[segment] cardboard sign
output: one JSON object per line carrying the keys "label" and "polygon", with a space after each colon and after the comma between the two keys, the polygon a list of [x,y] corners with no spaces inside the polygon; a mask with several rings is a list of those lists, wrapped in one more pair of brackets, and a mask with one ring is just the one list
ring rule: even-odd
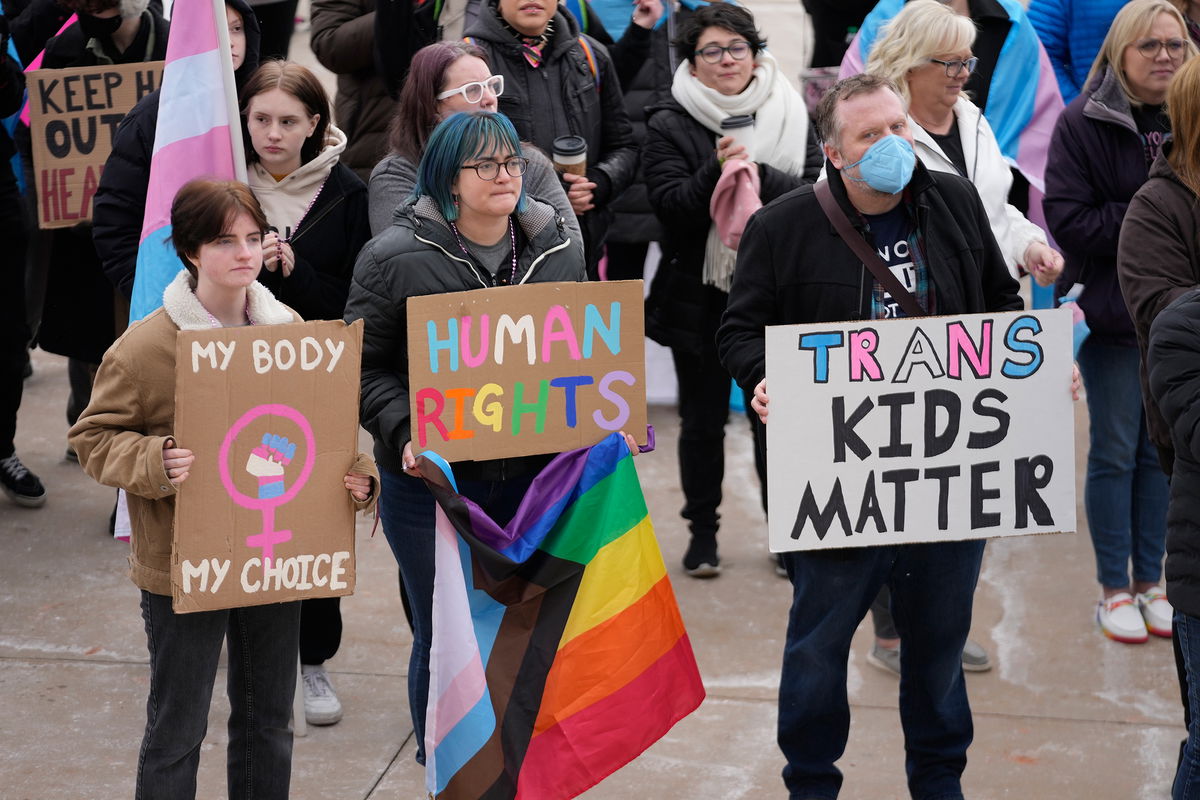
{"label": "cardboard sign", "polygon": [[1074,417],[1069,387],[1072,369],[1072,322],[1069,310],[1058,310],[768,327],[766,333],[768,477],[770,549],[775,552],[982,538],[1075,530]]}
{"label": "cardboard sign", "polygon": [[194,452],[195,461],[177,496],[172,561],[173,609],[182,613],[351,594],[355,584],[354,505],[343,480],[357,454],[362,323],[311,322],[294,324],[179,332],[176,347],[176,442]]}
{"label": "cardboard sign", "polygon": [[37,192],[39,227],[46,229],[71,226],[92,219],[92,205],[103,167],[110,153],[116,128],[130,109],[144,96],[158,88],[164,61],[31,71],[27,75],[33,157]]}
{"label": "cardboard sign", "polygon": [[646,430],[644,326],[641,280],[587,283],[542,283],[409,298],[407,302],[410,411],[413,451],[432,450],[450,461],[489,459],[558,452],[594,444],[613,431],[624,430],[645,444]]}

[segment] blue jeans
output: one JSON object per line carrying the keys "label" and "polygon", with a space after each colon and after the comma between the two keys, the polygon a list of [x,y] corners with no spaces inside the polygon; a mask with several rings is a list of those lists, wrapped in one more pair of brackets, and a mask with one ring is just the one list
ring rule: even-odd
{"label": "blue jeans", "polygon": [[195,797],[197,772],[223,638],[228,640],[228,667],[227,692],[231,707],[228,729],[227,769],[228,795],[231,800],[284,800],[288,798],[293,740],[290,724],[297,674],[300,602],[293,602],[217,611],[177,614],[172,611],[170,597],[142,592],[141,604],[150,658],[150,688],[147,704],[147,724],[138,759],[135,799],[185,800]]}
{"label": "blue jeans", "polygon": [[1173,621],[1173,630],[1176,647],[1184,668],[1184,690],[1187,707],[1187,739],[1183,748],[1171,795],[1172,800],[1200,800],[1200,619],[1175,611]]}
{"label": "blue jeans", "polygon": [[[381,468],[381,492],[379,506],[384,533],[399,565],[402,580],[411,605],[413,636],[408,672],[408,698],[417,747],[416,761],[425,764],[424,733],[429,680],[429,655],[431,643],[435,532],[435,502],[423,480]],[[536,472],[503,481],[457,481],[460,493],[476,502],[496,523],[507,524],[514,514]]]}
{"label": "blue jeans", "polygon": [[1080,348],[1078,362],[1085,385],[1090,420],[1088,461],[1085,488],[1085,507],[1097,563],[1097,578],[1101,586],[1112,589],[1129,586],[1131,559],[1133,582],[1159,582],[1165,543],[1168,482],[1159,464],[1156,450],[1148,437],[1139,380],[1139,356],[1137,347],[1102,344],[1089,337]]}
{"label": "blue jeans", "polygon": [[782,774],[791,798],[837,798],[843,778],[835,763],[844,753],[851,721],[846,686],[847,661],[853,634],[883,585],[890,588],[892,613],[902,642],[899,708],[905,739],[908,786],[913,797],[922,800],[961,800],[960,778],[974,730],[960,660],[970,626],[973,597],[984,548],[983,540],[971,541],[786,553],[784,561],[794,588],[780,684],[778,743],[788,763]]}

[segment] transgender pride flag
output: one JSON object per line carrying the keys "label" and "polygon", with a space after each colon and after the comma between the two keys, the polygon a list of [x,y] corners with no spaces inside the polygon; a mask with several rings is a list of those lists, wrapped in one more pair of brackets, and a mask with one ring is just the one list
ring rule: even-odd
{"label": "transgender pride flag", "polygon": [[502,528],[456,490],[446,462],[426,452],[417,466],[437,500],[432,646],[425,739],[427,791],[437,800],[561,800],[577,796],[640,754],[703,701],[704,690],[625,440],[615,432],[595,446],[560,454],[535,478],[512,521]]}
{"label": "transgender pride flag", "polygon": [[165,67],[162,79],[157,124],[144,219],[131,304],[131,323],[148,315],[161,305],[163,290],[183,266],[168,239],[171,233],[170,206],[180,186],[197,177],[246,180],[234,76],[223,0],[176,0],[173,7]]}

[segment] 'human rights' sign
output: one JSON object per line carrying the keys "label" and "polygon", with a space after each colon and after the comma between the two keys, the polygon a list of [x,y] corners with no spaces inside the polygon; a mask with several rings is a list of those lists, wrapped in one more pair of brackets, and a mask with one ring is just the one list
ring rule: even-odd
{"label": "'human rights' sign", "polygon": [[767,329],[769,536],[772,551],[821,549],[1071,531],[1075,529],[1074,425],[1070,383],[1072,368],[1072,322],[1068,310],[1040,311],[771,327]]}
{"label": "'human rights' sign", "polygon": [[645,362],[642,281],[618,281],[597,283],[543,283],[416,297],[407,300],[409,393],[413,450],[432,450],[448,460],[478,460],[563,451],[596,443],[613,431],[623,430],[646,444]]}

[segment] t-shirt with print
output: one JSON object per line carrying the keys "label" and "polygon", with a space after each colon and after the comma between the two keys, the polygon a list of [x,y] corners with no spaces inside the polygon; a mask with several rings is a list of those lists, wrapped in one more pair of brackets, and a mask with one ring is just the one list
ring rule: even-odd
{"label": "t-shirt with print", "polygon": [[1142,141],[1147,166],[1151,165],[1160,153],[1163,143],[1169,139],[1170,131],[1169,120],[1161,105],[1144,104],[1130,110]]}
{"label": "t-shirt with print", "polygon": [[[875,244],[877,253],[889,270],[907,290],[919,298],[920,278],[916,264],[910,251],[910,237],[914,229],[904,205],[900,204],[890,211],[880,215],[863,215]],[[872,302],[872,319],[898,318],[907,316],[904,310],[876,280],[873,285]]]}

